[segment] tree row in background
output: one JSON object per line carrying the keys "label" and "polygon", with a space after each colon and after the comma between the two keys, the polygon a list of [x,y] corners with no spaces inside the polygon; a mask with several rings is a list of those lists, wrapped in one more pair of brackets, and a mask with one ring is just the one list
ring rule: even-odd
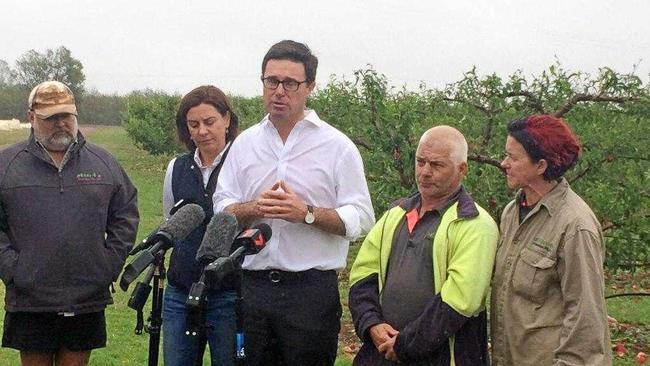
{"label": "tree row in background", "polygon": [[[507,188],[499,163],[503,155],[506,123],[531,114],[544,113],[564,117],[581,139],[585,151],[579,164],[567,173],[567,178],[575,189],[593,208],[600,220],[607,239],[607,265],[611,268],[632,268],[650,264],[650,155],[647,147],[650,142],[650,87],[633,73],[621,74],[604,67],[596,76],[565,70],[558,62],[539,75],[527,77],[518,72],[504,78],[494,75],[480,76],[475,69],[467,71],[460,80],[441,89],[429,89],[423,84],[416,92],[391,86],[385,76],[370,68],[355,71],[351,81],[334,77],[311,97],[308,103],[325,119],[346,133],[358,146],[364,158],[369,186],[377,214],[382,213],[392,201],[416,191],[414,179],[414,154],[420,135],[427,129],[438,124],[448,124],[456,127],[466,135],[470,148],[470,170],[465,184],[478,201],[498,219],[503,208],[514,195]],[[33,86],[42,80],[55,79],[70,84],[77,97],[81,123],[106,124],[122,124],[135,144],[154,154],[174,154],[183,150],[176,140],[174,122],[180,96],[152,90],[137,91],[125,96],[102,94],[94,90],[86,90],[82,64],[64,47],[42,53],[31,50],[18,59],[13,68],[0,59],[0,119],[16,118],[24,120],[27,96]],[[243,129],[257,122],[264,114],[261,97],[245,98],[230,97]]]}
{"label": "tree row in background", "polygon": [[54,50],[48,49],[43,52],[31,50],[20,56],[12,67],[4,60],[0,59],[0,119],[18,119],[24,121],[26,118],[27,100],[29,93],[34,86],[46,80],[55,80],[63,82],[70,87],[75,96],[80,116],[80,123],[87,123],[109,125],[119,123],[122,114],[126,109],[126,97],[124,96],[102,94],[96,90],[87,90],[85,86],[85,76],[82,63],[72,55],[70,50],[62,46]]}
{"label": "tree row in background", "polygon": [[[25,121],[28,95],[33,87],[41,82],[48,80],[56,80],[67,84],[75,94],[81,124],[106,125],[120,125],[129,101],[134,112],[142,102],[149,107],[157,103],[167,107],[166,112],[172,114],[168,100],[176,101],[180,100],[180,95],[169,95],[164,92],[149,89],[134,91],[126,95],[105,94],[93,89],[88,90],[85,85],[85,76],[82,62],[74,57],[69,49],[63,46],[53,50],[48,49],[41,53],[35,50],[29,50],[18,58],[12,68],[5,60],[0,59],[0,120],[13,118]],[[260,98],[246,98],[233,96],[232,99],[240,110],[240,114],[258,117],[263,111]],[[157,151],[152,145],[152,152],[174,151],[176,147],[173,142],[170,149]],[[148,99],[155,100],[152,104]],[[137,135],[137,131],[132,132]]]}
{"label": "tree row in background", "polygon": [[[397,198],[405,196],[417,189],[414,180],[414,156],[420,135],[428,128],[441,124],[454,125],[466,135],[470,149],[470,170],[465,184],[474,197],[498,219],[503,208],[514,196],[507,188],[504,175],[499,163],[503,156],[507,122],[533,114],[550,114],[565,118],[579,136],[585,150],[578,165],[568,172],[567,178],[574,188],[593,207],[601,222],[607,239],[607,265],[611,268],[633,268],[650,263],[650,157],[647,146],[650,142],[650,89],[634,74],[619,74],[605,67],[595,76],[569,71],[556,64],[537,76],[527,78],[518,72],[504,79],[496,75],[481,76],[473,69],[464,74],[462,79],[440,90],[428,89],[423,84],[417,92],[391,87],[386,77],[371,68],[355,71],[353,80],[342,80],[334,77],[311,97],[308,103],[320,116],[346,133],[358,146],[364,158],[367,177],[376,212],[380,214]],[[170,154],[181,151],[174,133],[175,112],[180,98],[159,93],[130,97],[123,125],[137,144],[154,154]],[[259,98],[234,98],[233,105],[245,127],[257,122],[265,113]]]}
{"label": "tree row in background", "polygon": [[434,125],[448,124],[456,127],[466,135],[470,148],[470,169],[466,184],[476,199],[497,218],[514,193],[507,189],[504,175],[499,163],[503,156],[507,122],[533,114],[552,114],[566,119],[581,139],[584,149],[580,163],[566,175],[575,190],[590,203],[601,221],[607,240],[608,265],[613,268],[647,265],[650,260],[650,158],[647,147],[650,140],[650,89],[634,74],[622,75],[604,67],[596,76],[567,71],[557,64],[537,76],[526,79],[520,72],[503,79],[495,75],[480,77],[474,69],[467,72],[461,80],[440,90],[431,90],[423,86],[415,92],[391,88],[384,76],[371,69],[357,71],[353,81],[331,80],[328,86],[312,99],[312,106],[346,133],[356,142],[364,156],[370,188],[377,211],[381,212],[396,198],[417,190],[413,178],[415,149],[422,132]]}

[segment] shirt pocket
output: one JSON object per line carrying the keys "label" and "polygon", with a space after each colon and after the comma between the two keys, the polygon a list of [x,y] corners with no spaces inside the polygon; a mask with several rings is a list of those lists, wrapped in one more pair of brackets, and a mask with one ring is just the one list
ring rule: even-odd
{"label": "shirt pocket", "polygon": [[527,299],[539,304],[543,303],[547,293],[548,289],[551,285],[556,271],[557,258],[553,258],[527,248],[522,251],[517,261],[512,280],[513,289],[515,293]]}

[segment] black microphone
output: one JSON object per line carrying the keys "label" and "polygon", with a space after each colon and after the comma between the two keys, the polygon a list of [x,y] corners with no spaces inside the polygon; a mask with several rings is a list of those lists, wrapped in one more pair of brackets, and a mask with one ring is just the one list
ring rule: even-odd
{"label": "black microphone", "polygon": [[[140,244],[136,246],[129,252],[129,257],[145,249],[152,247],[156,243],[161,240],[165,240],[167,236],[163,234],[162,231],[169,231],[164,229],[168,224],[169,220],[150,232]],[[182,199],[177,202],[173,206],[170,211],[171,218],[182,208],[190,204],[195,204],[195,202],[190,200]]]}
{"label": "black microphone", "polygon": [[228,256],[219,258],[206,266],[204,272],[207,282],[212,283],[219,283],[228,275],[240,267],[245,255],[249,255],[256,254],[264,248],[266,243],[272,237],[272,231],[269,225],[265,223],[261,223],[249,229],[244,230],[238,235],[233,244],[236,248],[234,252]]}
{"label": "black microphone", "polygon": [[204,267],[209,263],[220,257],[224,257],[230,255],[230,249],[237,233],[238,229],[238,222],[233,214],[226,212],[219,212],[212,217],[206,228],[206,231],[199,247],[195,259]]}
{"label": "black microphone", "polygon": [[240,247],[245,247],[244,254],[246,255],[257,254],[264,248],[266,243],[272,237],[272,229],[267,223],[260,223],[251,228],[243,230],[235,239],[233,245],[237,249]]}
{"label": "black microphone", "polygon": [[[216,214],[211,221],[201,244],[204,249],[199,248],[196,258],[199,262],[210,259],[211,263],[203,268],[199,281],[192,284],[186,303],[187,316],[185,334],[189,336],[195,336],[199,335],[204,322],[203,316],[206,304],[206,283],[210,284],[210,288],[217,288],[227,276],[240,267],[245,253],[254,254],[260,251],[271,236],[271,229],[269,225],[262,223],[250,229],[245,230],[235,237],[237,230],[237,220],[233,217],[224,216],[216,218]],[[232,254],[228,255],[231,247],[237,248]],[[221,229],[216,225],[222,225]]]}
{"label": "black microphone", "polygon": [[[202,267],[220,257],[227,257],[238,230],[238,222],[233,214],[226,212],[219,212],[213,216],[208,224],[204,235],[195,257]],[[206,286],[205,273],[203,268],[200,279],[191,286],[186,303],[187,311],[188,315],[186,319],[186,334],[194,336],[198,334],[203,321],[202,314],[205,306],[206,296],[206,288],[211,286]]]}
{"label": "black microphone", "polygon": [[169,249],[173,244],[174,240],[184,239],[205,220],[205,213],[202,207],[196,204],[188,204],[179,209],[168,221],[161,225],[160,230],[154,235],[155,242],[143,249],[141,253],[130,263],[125,267],[121,277],[120,286],[125,292],[128,287],[139,275],[145,269],[154,261],[156,255],[159,251]]}

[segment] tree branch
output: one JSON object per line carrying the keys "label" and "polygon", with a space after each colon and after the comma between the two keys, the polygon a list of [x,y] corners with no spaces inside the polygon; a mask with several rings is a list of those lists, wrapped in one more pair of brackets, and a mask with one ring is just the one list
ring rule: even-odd
{"label": "tree branch", "polygon": [[628,296],[650,296],[650,292],[631,292],[627,293],[620,293],[612,294],[605,296],[605,299],[613,298],[617,297]]}
{"label": "tree branch", "polygon": [[487,119],[487,124],[485,127],[484,134],[482,142],[482,152],[483,152],[487,151],[489,143],[490,143],[493,133],[494,119],[492,115],[489,115]]}
{"label": "tree branch", "polygon": [[650,266],[650,262],[642,262],[638,261],[640,262],[619,262],[617,265],[618,267],[623,268],[627,268],[644,267],[648,267]]}
{"label": "tree branch", "polygon": [[400,180],[401,183],[404,188],[412,188],[413,186],[413,182],[411,176],[404,173],[403,169],[398,169]]}
{"label": "tree branch", "polygon": [[479,104],[472,103],[466,100],[456,99],[457,98],[441,97],[444,101],[461,103],[466,104],[473,107],[487,115],[497,114],[500,113],[500,110],[494,111],[490,110],[484,106]]}
{"label": "tree branch", "polygon": [[580,93],[575,95],[566,102],[564,106],[563,106],[553,114],[556,117],[561,118],[573,108],[577,103],[589,101],[594,102],[612,102],[621,104],[630,101],[639,101],[641,98],[633,97],[620,97],[604,95],[600,95],[586,94]]}
{"label": "tree branch", "polygon": [[602,231],[604,232],[618,228],[620,225],[620,224],[612,222],[607,222],[603,224],[602,225]]}
{"label": "tree branch", "polygon": [[500,169],[502,173],[506,174],[505,173],[505,169],[504,169],[500,166],[501,162],[500,161],[486,156],[476,154],[472,154],[468,156],[468,160],[469,160],[490,165],[494,166]]}
{"label": "tree branch", "polygon": [[[581,172],[579,173],[570,180],[569,181],[570,184],[572,184],[579,179],[580,179],[590,172],[589,171],[593,168],[594,165],[590,163],[589,163],[587,167]],[[599,162],[600,164],[601,165],[608,161],[607,160],[606,158]]]}
{"label": "tree branch", "polygon": [[529,105],[537,112],[541,114],[547,114],[540,99],[532,93],[527,91],[519,91],[517,92],[513,92],[505,94],[505,98],[521,96],[525,97]]}
{"label": "tree branch", "polygon": [[362,138],[356,137],[352,137],[351,139],[355,144],[355,145],[363,147],[367,150],[372,150],[372,148],[369,143],[368,143],[364,140]]}

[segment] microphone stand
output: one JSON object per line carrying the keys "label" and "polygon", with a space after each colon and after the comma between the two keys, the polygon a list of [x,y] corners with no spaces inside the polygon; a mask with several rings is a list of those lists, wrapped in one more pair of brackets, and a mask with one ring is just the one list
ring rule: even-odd
{"label": "microphone stand", "polygon": [[149,324],[145,326],[145,330],[150,336],[149,342],[148,363],[149,366],[158,366],[160,337],[162,322],[162,307],[164,291],[164,284],[166,276],[166,271],[164,261],[165,250],[161,250],[154,256],[153,287],[152,306],[150,316],[148,319]]}
{"label": "microphone stand", "polygon": [[[132,263],[128,266],[128,270],[126,276],[123,274],[120,286],[126,290],[128,284],[134,280],[140,272],[140,267],[145,263],[151,261],[147,266],[148,270],[142,281],[136,285],[128,302],[128,307],[137,311],[137,323],[134,334],[141,335],[143,330],[150,335],[149,341],[148,358],[148,366],[158,366],[160,336],[162,325],[162,312],[164,292],[164,284],[166,276],[166,271],[164,263],[165,248],[148,255],[147,261],[136,262],[137,266]],[[147,324],[143,325],[143,309],[153,289],[151,311],[150,315],[147,319]],[[153,285],[149,284],[153,278]]]}
{"label": "microphone stand", "polygon": [[186,329],[185,333],[187,336],[196,337],[197,345],[197,350],[194,362],[194,366],[199,366],[203,365],[203,358],[205,351],[207,340],[207,329],[209,326],[207,323],[207,298],[209,290],[205,284],[204,274],[202,273],[198,282],[193,283],[188,294],[188,298],[186,301]]}
{"label": "microphone stand", "polygon": [[236,324],[235,345],[235,349],[234,360],[236,365],[244,365],[246,356],[245,350],[243,306],[242,283],[242,264],[246,250],[246,246],[241,246],[227,257],[221,257],[214,261],[205,268],[206,278],[208,273],[213,273],[212,279],[219,282],[230,274],[234,274],[235,288],[236,292],[235,307]]}
{"label": "microphone stand", "polygon": [[243,305],[242,286],[242,277],[241,264],[237,268],[235,278],[236,296],[235,305],[236,327],[236,335],[235,364],[239,366],[244,365],[245,357],[246,357],[244,347]]}

